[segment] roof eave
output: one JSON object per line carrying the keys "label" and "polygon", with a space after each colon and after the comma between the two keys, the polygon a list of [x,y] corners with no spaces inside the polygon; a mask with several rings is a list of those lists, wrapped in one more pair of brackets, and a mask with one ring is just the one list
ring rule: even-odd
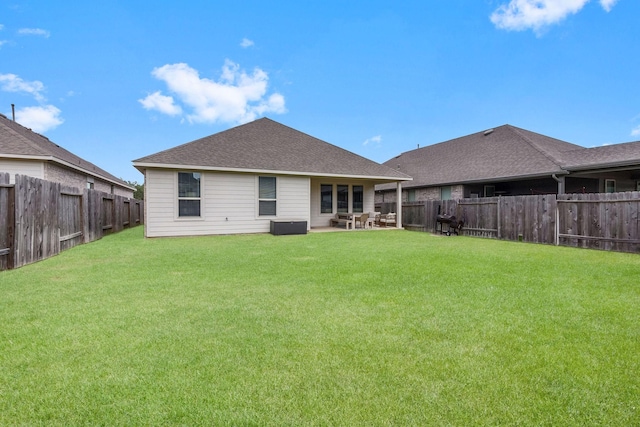
{"label": "roof eave", "polygon": [[117,185],[120,187],[128,189],[135,192],[136,189],[127,185],[121,183],[117,181],[96,173],[70,163],[60,159],[53,156],[44,156],[22,155],[18,155],[2,154],[0,157],[5,158],[17,159],[26,160],[32,160],[57,163],[66,167],[86,174],[91,176]]}
{"label": "roof eave", "polygon": [[414,180],[410,177],[396,177],[377,175],[338,174],[334,173],[326,173],[299,171],[273,170],[269,169],[239,168],[194,165],[167,164],[135,162],[132,165],[141,172],[149,168],[157,169],[188,170],[214,171],[221,172],[248,173],[259,173],[281,175],[320,177],[327,177],[374,180],[390,182],[407,181]]}
{"label": "roof eave", "polygon": [[[552,171],[544,173],[530,174],[526,175],[508,176],[476,179],[450,182],[430,183],[420,184],[422,183],[416,183],[410,187],[416,188],[425,187],[437,187],[458,185],[486,183],[505,182],[515,180],[523,180],[539,178],[547,178],[553,175],[560,176],[565,175],[569,175],[569,171],[563,170],[559,171]],[[378,190],[380,191],[385,191],[386,190]]]}
{"label": "roof eave", "polygon": [[593,171],[598,170],[603,170],[615,168],[619,168],[640,167],[640,161],[636,159],[635,160],[612,162],[595,164],[591,165],[580,165],[565,167],[565,169],[571,172]]}

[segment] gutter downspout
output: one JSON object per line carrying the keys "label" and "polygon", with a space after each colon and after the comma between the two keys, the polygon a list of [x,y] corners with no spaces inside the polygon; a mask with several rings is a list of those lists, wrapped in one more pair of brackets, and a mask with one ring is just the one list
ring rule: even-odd
{"label": "gutter downspout", "polygon": [[[555,221],[554,232],[555,236],[554,237],[554,242],[557,247],[559,244],[560,222],[560,216],[558,204],[556,203]],[[551,175],[554,180],[558,183],[558,195],[564,194],[565,180],[563,175],[560,179],[555,173]]]}
{"label": "gutter downspout", "polygon": [[564,194],[565,192],[565,178],[563,175],[560,179],[555,173],[550,176],[558,183],[558,194]]}

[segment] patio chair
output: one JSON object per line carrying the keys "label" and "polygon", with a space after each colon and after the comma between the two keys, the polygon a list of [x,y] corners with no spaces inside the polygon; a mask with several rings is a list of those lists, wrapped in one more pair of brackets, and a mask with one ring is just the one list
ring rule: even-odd
{"label": "patio chair", "polygon": [[380,226],[380,222],[381,214],[380,212],[371,212],[370,215],[370,219],[372,223],[372,225],[379,226]]}
{"label": "patio chair", "polygon": [[394,213],[387,213],[389,214],[385,214],[381,215],[380,221],[380,225],[384,227],[391,225],[395,226],[396,224],[396,214]]}
{"label": "patio chair", "polygon": [[368,213],[365,213],[361,214],[358,220],[359,224],[360,222],[360,227],[366,229],[368,224],[369,215]]}

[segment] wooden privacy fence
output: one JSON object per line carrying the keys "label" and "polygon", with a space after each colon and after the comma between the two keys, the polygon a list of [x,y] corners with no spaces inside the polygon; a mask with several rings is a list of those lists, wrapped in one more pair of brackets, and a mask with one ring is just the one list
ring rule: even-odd
{"label": "wooden privacy fence", "polygon": [[[453,215],[464,221],[463,234],[470,236],[588,248],[640,253],[640,192],[626,192],[624,193],[590,194],[535,195],[420,202],[403,204],[403,224],[409,225],[405,228],[433,232],[438,229],[436,218],[439,213]],[[385,212],[395,209],[395,203],[378,205],[377,208]]]}
{"label": "wooden privacy fence", "polygon": [[106,234],[117,232],[143,223],[143,201],[93,190],[68,187],[57,183],[21,175],[15,175],[15,184],[9,184],[9,174],[0,172],[0,270],[15,268],[56,255],[61,251],[81,244],[98,240]]}

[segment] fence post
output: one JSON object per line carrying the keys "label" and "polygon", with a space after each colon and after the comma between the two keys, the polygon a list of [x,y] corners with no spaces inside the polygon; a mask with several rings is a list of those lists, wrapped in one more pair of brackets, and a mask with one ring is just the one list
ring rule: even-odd
{"label": "fence post", "polygon": [[496,214],[497,216],[496,222],[497,234],[497,239],[500,240],[501,238],[501,211],[502,197],[500,196],[498,197],[497,210]]}
{"label": "fence post", "polygon": [[554,242],[556,246],[560,245],[559,237],[560,229],[560,215],[559,208],[560,204],[559,204],[556,199],[555,220],[555,228],[554,226],[555,231]]}
{"label": "fence post", "polygon": [[16,245],[15,242],[15,217],[16,219],[15,210],[15,185],[10,184],[10,173],[0,173],[0,192],[4,192],[4,196],[6,196],[6,206],[0,206],[0,218],[3,222],[0,226],[5,227],[4,240],[6,247],[0,246],[0,251],[2,251],[2,257],[6,257],[4,264],[6,269],[14,269],[14,257]]}
{"label": "fence post", "polygon": [[12,270],[15,266],[15,260],[16,238],[15,234],[16,226],[16,195],[15,186],[11,188],[10,187],[8,197],[9,197],[8,224],[8,241],[11,245],[7,259],[7,268]]}

